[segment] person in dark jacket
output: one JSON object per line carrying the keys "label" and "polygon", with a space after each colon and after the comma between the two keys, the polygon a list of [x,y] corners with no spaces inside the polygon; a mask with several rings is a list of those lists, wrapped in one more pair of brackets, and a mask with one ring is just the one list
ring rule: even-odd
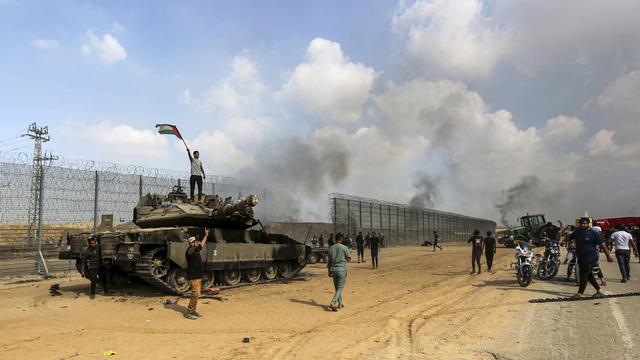
{"label": "person in dark jacket", "polygon": [[205,229],[205,233],[201,241],[197,241],[195,237],[190,237],[188,240],[189,246],[185,254],[187,262],[186,276],[191,288],[192,293],[191,296],[187,311],[184,316],[189,319],[194,320],[201,316],[203,316],[196,311],[197,304],[201,291],[201,280],[204,274],[204,265],[199,251],[205,246],[209,235],[209,229]]}
{"label": "person in dark jacket", "polygon": [[[472,244],[472,269],[471,275],[480,274],[481,272],[481,264],[480,262],[482,254],[483,246],[483,239],[480,235],[480,231],[476,229],[473,236],[468,239],[468,243]],[[476,274],[476,265],[477,263],[478,270]]]}
{"label": "person in dark jacket", "polygon": [[88,246],[82,255],[81,264],[81,273],[82,277],[89,279],[91,283],[90,292],[90,300],[95,298],[97,282],[100,280],[102,284],[105,295],[109,293],[108,282],[108,277],[102,263],[100,254],[95,236],[92,235],[88,240]]}
{"label": "person in dark jacket", "polygon": [[377,269],[378,267],[378,257],[380,246],[380,238],[377,236],[375,231],[373,231],[371,236],[369,240],[370,240],[370,247],[372,264],[372,268]]}
{"label": "person in dark jacket", "polygon": [[491,231],[487,231],[486,235],[488,236],[484,239],[484,244],[485,254],[488,270],[490,272],[492,272],[492,266],[494,254],[496,253],[496,239],[492,236],[492,232]]}
{"label": "person in dark jacket", "polygon": [[593,270],[598,262],[599,254],[596,248],[597,245],[605,254],[608,262],[613,261],[606,243],[601,239],[600,235],[589,227],[590,219],[585,217],[579,220],[579,228],[569,235],[569,239],[575,241],[576,249],[576,253],[579,275],[579,287],[578,292],[572,298],[579,298],[583,296],[588,281],[596,290],[594,297],[603,297],[598,284],[594,277]]}
{"label": "person in dark jacket", "polygon": [[355,242],[356,242],[356,246],[358,261],[358,263],[363,262],[365,262],[364,257],[364,244],[365,246],[364,238],[361,230],[356,237]]}
{"label": "person in dark jacket", "polygon": [[441,252],[443,250],[441,245],[439,245],[439,241],[440,239],[438,234],[437,231],[434,230],[433,233],[433,252],[435,252],[436,247],[440,248]]}

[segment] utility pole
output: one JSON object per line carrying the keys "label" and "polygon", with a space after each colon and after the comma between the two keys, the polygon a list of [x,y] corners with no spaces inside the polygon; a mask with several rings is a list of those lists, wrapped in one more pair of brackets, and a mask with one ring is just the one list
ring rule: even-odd
{"label": "utility pole", "polygon": [[44,184],[44,162],[49,161],[58,160],[57,156],[49,155],[42,156],[42,143],[50,141],[50,137],[48,134],[48,126],[38,127],[36,123],[32,123],[27,131],[23,136],[27,136],[34,140],[34,152],[32,170],[32,178],[29,209],[29,220],[27,240],[27,246],[37,245],[38,254],[36,262],[36,270],[39,274],[42,266],[44,266],[45,274],[49,275],[48,269],[45,262],[41,247],[42,243],[41,237],[42,233],[42,223]]}

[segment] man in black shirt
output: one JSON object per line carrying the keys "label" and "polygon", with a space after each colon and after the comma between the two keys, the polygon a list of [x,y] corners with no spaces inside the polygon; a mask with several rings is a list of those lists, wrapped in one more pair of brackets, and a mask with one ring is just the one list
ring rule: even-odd
{"label": "man in black shirt", "polygon": [[355,242],[356,242],[356,246],[358,259],[358,263],[363,262],[365,262],[364,257],[364,238],[361,230],[356,237]]}
{"label": "man in black shirt", "polygon": [[106,271],[102,265],[101,258],[97,245],[96,237],[92,235],[88,240],[88,246],[82,255],[81,264],[81,275],[91,281],[90,299],[95,299],[96,285],[99,279],[102,283],[105,296],[108,292],[108,284]]}
{"label": "man in black shirt", "polygon": [[472,265],[473,271],[472,269],[471,275],[476,275],[476,262],[478,266],[478,270],[477,274],[481,274],[481,266],[480,261],[482,253],[483,247],[483,239],[480,235],[480,231],[476,229],[473,236],[469,238],[468,243],[472,243]]}
{"label": "man in black shirt", "polygon": [[489,273],[490,272],[492,272],[492,264],[494,255],[496,252],[496,241],[494,237],[493,238],[492,233],[491,231],[487,231],[486,235],[488,236],[484,239],[484,244],[486,260]]}
{"label": "man in black shirt", "polygon": [[598,262],[599,254],[596,248],[597,245],[605,254],[608,262],[612,262],[613,260],[605,243],[597,232],[591,229],[589,226],[590,219],[585,217],[579,220],[580,227],[575,231],[569,235],[569,239],[575,241],[576,247],[576,252],[579,275],[579,287],[578,292],[572,297],[577,298],[582,297],[586,288],[587,280],[596,290],[594,297],[603,297],[598,284],[593,274],[593,270]]}
{"label": "man in black shirt", "polygon": [[441,252],[442,250],[441,244],[440,246],[439,244],[439,236],[437,232],[438,231],[433,231],[434,236],[433,239],[433,252],[435,252],[436,247],[440,248]]}
{"label": "man in black shirt", "polygon": [[372,263],[372,267],[375,269],[379,268],[378,267],[378,256],[380,245],[380,238],[377,236],[375,231],[371,234],[370,241],[370,246]]}
{"label": "man in black shirt", "polygon": [[191,287],[192,294],[190,300],[187,310],[189,310],[183,315],[189,319],[194,320],[201,316],[196,310],[198,300],[201,290],[201,280],[204,274],[204,265],[199,251],[205,246],[209,235],[209,229],[205,229],[205,233],[201,241],[197,241],[195,237],[191,237],[188,239],[189,247],[186,252],[187,267],[186,274],[187,279]]}

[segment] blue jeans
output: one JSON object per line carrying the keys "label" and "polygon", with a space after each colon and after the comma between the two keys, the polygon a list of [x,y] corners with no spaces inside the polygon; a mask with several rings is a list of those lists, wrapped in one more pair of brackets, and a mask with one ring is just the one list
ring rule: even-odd
{"label": "blue jeans", "polygon": [[343,289],[345,285],[347,273],[345,269],[332,269],[332,275],[335,291],[335,293],[331,302],[333,304],[343,305],[342,296]]}
{"label": "blue jeans", "polygon": [[630,277],[630,250],[625,250],[621,249],[615,251],[616,256],[620,271],[622,278],[626,280]]}

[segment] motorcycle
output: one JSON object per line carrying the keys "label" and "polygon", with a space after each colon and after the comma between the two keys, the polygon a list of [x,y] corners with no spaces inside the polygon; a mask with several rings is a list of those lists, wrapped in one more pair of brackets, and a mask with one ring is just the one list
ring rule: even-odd
{"label": "motorcycle", "polygon": [[527,287],[531,283],[534,269],[536,263],[533,258],[533,254],[531,246],[528,242],[522,240],[517,242],[515,251],[516,263],[514,264],[516,267],[517,280],[520,286]]}
{"label": "motorcycle", "polygon": [[544,253],[542,257],[538,262],[537,273],[540,278],[544,280],[550,280],[554,278],[557,274],[560,266],[560,246],[558,240],[547,238],[545,244],[545,249]]}

